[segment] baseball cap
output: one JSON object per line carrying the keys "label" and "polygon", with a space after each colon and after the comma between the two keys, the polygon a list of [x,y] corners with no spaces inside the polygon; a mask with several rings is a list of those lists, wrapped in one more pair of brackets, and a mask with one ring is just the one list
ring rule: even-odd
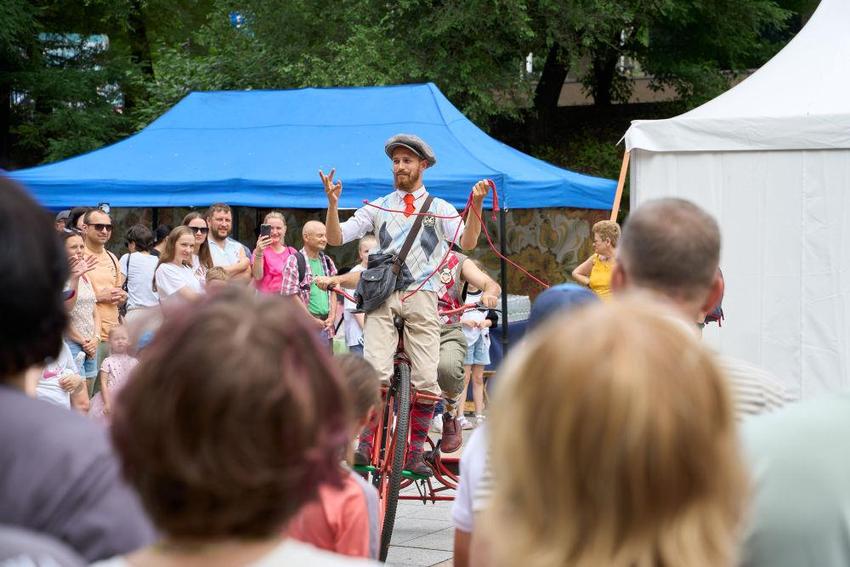
{"label": "baseball cap", "polygon": [[527,331],[531,332],[548,320],[555,314],[565,313],[587,304],[593,303],[599,300],[595,293],[585,287],[572,283],[566,283],[553,286],[541,293],[536,299],[532,305],[527,324]]}

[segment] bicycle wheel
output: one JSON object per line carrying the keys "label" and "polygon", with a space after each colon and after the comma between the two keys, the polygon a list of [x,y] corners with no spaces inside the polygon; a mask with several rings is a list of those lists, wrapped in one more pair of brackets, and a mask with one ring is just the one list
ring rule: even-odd
{"label": "bicycle wheel", "polygon": [[401,362],[396,367],[397,382],[395,396],[397,405],[396,418],[392,438],[393,442],[390,469],[387,474],[383,474],[381,496],[384,502],[384,513],[381,533],[380,560],[385,562],[394,526],[403,469],[408,443],[408,435],[410,411],[410,368],[407,363]]}

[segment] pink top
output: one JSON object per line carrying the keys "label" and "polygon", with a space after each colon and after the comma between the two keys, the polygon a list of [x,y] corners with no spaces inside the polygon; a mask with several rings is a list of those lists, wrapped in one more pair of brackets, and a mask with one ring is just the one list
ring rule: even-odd
{"label": "pink top", "polygon": [[307,503],[290,523],[285,534],[320,549],[331,551],[343,555],[358,557],[375,558],[377,554],[377,493],[372,486],[359,479],[354,472],[345,475],[342,487],[320,485],[317,500]]}
{"label": "pink top", "polygon": [[281,253],[276,253],[270,245],[263,252],[263,278],[260,280],[255,280],[255,286],[260,292],[274,294],[280,294],[282,285],[282,274],[284,265],[287,259],[295,250],[295,249],[287,245]]}

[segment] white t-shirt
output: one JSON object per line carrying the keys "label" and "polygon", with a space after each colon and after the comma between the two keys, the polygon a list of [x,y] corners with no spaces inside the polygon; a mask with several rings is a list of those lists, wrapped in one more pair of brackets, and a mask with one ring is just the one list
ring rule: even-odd
{"label": "white t-shirt", "polygon": [[[128,279],[128,310],[139,308],[153,307],[159,305],[159,298],[152,288],[154,273],[159,260],[156,256],[137,252],[132,254],[124,254],[119,261],[119,268],[121,272]],[[129,262],[129,275],[128,272],[128,260]]]}
{"label": "white t-shirt", "polygon": [[[291,539],[286,539],[269,553],[258,560],[246,565],[246,567],[280,567],[299,566],[322,567],[380,567],[382,564],[369,560],[339,555],[315,548],[307,544]],[[130,563],[120,556],[94,563],[90,567],[129,567]]]}
{"label": "white t-shirt", "polygon": [[36,397],[47,402],[67,408],[70,408],[70,394],[59,385],[59,381],[64,377],[70,374],[78,374],[79,371],[76,364],[66,343],[62,341],[61,349],[57,358],[46,365],[38,382],[36,388]]}
{"label": "white t-shirt", "polygon": [[475,510],[473,506],[473,499],[485,468],[488,445],[485,423],[476,429],[466,443],[460,462],[460,481],[457,493],[452,509],[452,518],[456,529],[469,533],[473,531]]}
{"label": "white t-shirt", "polygon": [[225,241],[224,248],[221,247],[210,238],[208,244],[212,260],[214,266],[226,267],[237,263],[244,253],[244,248],[241,243],[228,237]]}
{"label": "white t-shirt", "polygon": [[[467,341],[468,346],[472,346],[478,340],[481,335],[489,336],[489,329],[471,328],[464,325],[462,328]],[[461,320],[469,320],[479,322],[485,321],[487,315],[486,311],[477,309],[469,309],[463,313]],[[465,303],[469,304],[478,303],[480,300],[483,292],[479,291],[474,293],[468,292],[466,298]]]}
{"label": "white t-shirt", "polygon": [[[344,313],[343,313],[346,344],[348,346],[362,345],[363,331],[353,312],[357,309],[356,304],[347,298],[344,301]],[[365,267],[359,264],[351,268],[351,272],[360,272],[365,270]],[[344,289],[350,296],[354,296],[354,290],[350,289]]]}
{"label": "white t-shirt", "polygon": [[192,268],[184,265],[180,266],[170,263],[160,265],[156,272],[156,279],[157,291],[160,301],[163,301],[183,288],[187,286],[193,291],[201,294],[203,290],[200,283],[196,277]]}

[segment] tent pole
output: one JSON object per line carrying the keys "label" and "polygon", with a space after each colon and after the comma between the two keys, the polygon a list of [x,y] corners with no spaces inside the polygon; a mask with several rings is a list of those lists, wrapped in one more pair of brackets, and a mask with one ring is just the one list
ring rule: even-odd
{"label": "tent pole", "polygon": [[624,188],[625,180],[628,169],[630,155],[630,151],[625,151],[624,154],[620,172],[615,196],[612,208],[610,220],[616,222],[619,212],[622,195]]}
{"label": "tent pole", "polygon": [[500,243],[500,250],[502,257],[500,260],[500,276],[502,292],[501,300],[502,308],[502,318],[501,316],[502,327],[501,340],[503,357],[507,354],[508,346],[508,299],[507,276],[507,263],[505,259],[507,255],[506,238],[506,207],[500,208],[499,221]]}
{"label": "tent pole", "polygon": [[151,220],[152,226],[152,231],[156,231],[156,230],[159,225],[159,210],[157,207],[153,207],[152,210]]}

